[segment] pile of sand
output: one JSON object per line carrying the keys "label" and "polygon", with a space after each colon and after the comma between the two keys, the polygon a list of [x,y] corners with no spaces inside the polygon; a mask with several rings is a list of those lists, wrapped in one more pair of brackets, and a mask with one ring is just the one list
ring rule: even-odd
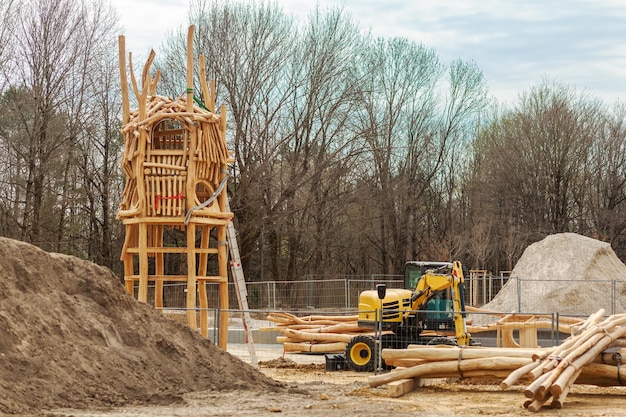
{"label": "pile of sand", "polygon": [[162,404],[182,401],[182,394],[193,391],[214,390],[248,390],[279,391],[284,389],[284,385],[268,378],[248,364],[223,351],[182,324],[166,318],[149,306],[140,303],[130,296],[110,270],[71,256],[47,253],[31,245],[0,237],[0,413],[20,413],[57,408],[82,408],[134,404]]}
{"label": "pile of sand", "polygon": [[527,247],[510,275],[514,278],[508,281],[493,300],[482,308],[500,312],[515,312],[548,313],[556,312],[562,314],[588,316],[603,308],[608,314],[612,313],[613,280],[617,282],[615,286],[615,295],[616,299],[615,312],[622,312],[625,304],[626,276],[626,266],[618,258],[608,243],[573,233],[563,233],[549,236]]}

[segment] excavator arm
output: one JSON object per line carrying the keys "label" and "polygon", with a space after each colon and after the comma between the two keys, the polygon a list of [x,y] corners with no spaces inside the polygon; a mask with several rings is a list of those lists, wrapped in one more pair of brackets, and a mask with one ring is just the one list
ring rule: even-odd
{"label": "excavator arm", "polygon": [[452,273],[453,281],[453,306],[454,314],[455,332],[458,346],[469,346],[471,336],[467,331],[466,316],[464,296],[464,276],[461,264],[458,260],[453,263]]}
{"label": "excavator arm", "polygon": [[460,261],[455,261],[452,265],[451,271],[446,273],[440,273],[436,270],[429,270],[420,278],[416,286],[415,291],[411,299],[412,310],[415,311],[423,309],[428,301],[433,297],[436,292],[451,289],[452,295],[455,334],[458,346],[468,346],[470,342],[470,335],[467,331],[465,307],[464,302],[464,277],[462,267]]}

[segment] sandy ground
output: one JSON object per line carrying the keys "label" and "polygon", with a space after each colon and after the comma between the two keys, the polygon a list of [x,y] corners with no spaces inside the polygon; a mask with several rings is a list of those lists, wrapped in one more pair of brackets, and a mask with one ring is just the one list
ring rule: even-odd
{"label": "sandy ground", "polygon": [[532,415],[569,416],[626,416],[626,387],[602,388],[575,386],[561,411],[549,409],[534,413],[523,408],[524,400],[523,387],[505,392],[499,390],[497,383],[478,385],[465,381],[453,383],[442,381],[396,398],[386,397],[386,388],[371,388],[368,383],[369,374],[340,371],[326,372],[323,356],[308,356],[264,358],[257,370],[243,359],[223,351],[193,331],[132,298],[112,272],[89,262],[65,255],[49,254],[24,243],[0,237],[0,415],[21,416],[95,417],[100,416],[141,417],[259,416],[279,414],[285,416],[363,417],[386,415],[451,416],[517,416]]}
{"label": "sandy ground", "polygon": [[269,393],[249,391],[200,391],[185,395],[181,403],[165,406],[143,406],[82,410],[58,410],[46,416],[73,417],[128,417],[169,416],[191,417],[212,416],[258,416],[262,415],[363,417],[385,415],[456,416],[626,416],[626,387],[601,388],[590,386],[575,386],[562,410],[546,408],[536,413],[526,410],[523,406],[525,399],[522,385],[506,392],[499,390],[496,382],[479,384],[465,381],[432,380],[430,384],[398,398],[389,398],[384,387],[371,388],[367,382],[370,375],[348,371],[327,371],[322,363],[296,363],[288,359],[282,363],[278,360],[261,363],[260,370],[270,378],[284,383],[290,389],[280,393]]}

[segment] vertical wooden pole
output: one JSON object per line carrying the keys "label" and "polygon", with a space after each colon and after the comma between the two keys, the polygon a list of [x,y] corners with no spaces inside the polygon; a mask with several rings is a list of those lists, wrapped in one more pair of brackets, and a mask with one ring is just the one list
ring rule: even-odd
{"label": "vertical wooden pole", "polygon": [[[188,209],[192,208],[195,204],[194,197],[195,197],[196,175],[196,167],[198,132],[197,126],[189,126],[189,149],[187,169],[186,200]],[[186,108],[187,112],[193,112],[194,96],[193,67],[193,41],[194,27],[193,25],[188,28],[187,45],[187,70],[186,74],[187,92]]]}
{"label": "vertical wooden pole", "polygon": [[127,292],[134,297],[134,280],[130,279],[130,276],[134,275],[134,267],[133,263],[134,257],[132,254],[126,253],[123,256],[124,267],[125,283],[125,287]]}
{"label": "vertical wooden pole", "polygon": [[[198,276],[206,276],[208,267],[208,253],[204,252],[199,255],[199,259]],[[203,225],[201,228],[201,249],[208,249],[209,245],[210,234],[211,226],[209,225]]]}
{"label": "vertical wooden pole", "polygon": [[139,280],[138,301],[146,303],[147,302],[148,274],[148,262],[147,239],[147,223],[141,222],[139,225],[139,240],[138,244],[139,248]]}
{"label": "vertical wooden pole", "polygon": [[[163,279],[159,278],[160,279],[155,280],[155,308],[163,308]],[[153,239],[155,247],[163,248],[163,235],[164,225],[154,225]],[[164,252],[156,252],[155,255],[155,274],[162,276],[164,275]]]}
{"label": "vertical wooden pole", "polygon": [[125,224],[125,233],[126,233],[124,245],[122,251],[121,258],[124,264],[125,287],[128,293],[134,297],[134,280],[129,278],[134,275],[134,255],[128,252],[128,248],[134,244],[136,235],[136,225],[131,225]]}
{"label": "vertical wooden pole", "polygon": [[195,28],[192,24],[188,29],[187,40],[187,64],[186,73],[187,91],[186,110],[189,112],[193,112],[193,94],[194,96],[193,87],[194,86],[193,79],[193,37]]}
{"label": "vertical wooden pole", "polygon": [[119,55],[120,77],[121,84],[122,104],[122,125],[128,123],[130,116],[130,106],[128,96],[128,82],[126,70],[127,65],[126,62],[125,41],[125,37],[122,35],[118,37],[119,43]]}
{"label": "vertical wooden pole", "polygon": [[202,94],[204,101],[204,103],[208,110],[214,113],[215,112],[214,105],[209,88],[207,83],[206,74],[205,58],[204,55],[199,55],[199,75]]}
{"label": "vertical wooden pole", "polygon": [[196,224],[192,222],[188,224],[186,229],[187,233],[187,273],[188,277],[187,282],[187,295],[186,299],[187,317],[187,321],[188,325],[192,330],[196,331],[198,327],[197,325],[196,310],[196,291],[197,293],[196,285],[197,281],[196,276],[196,262],[195,239]]}
{"label": "vertical wooden pole", "polygon": [[228,257],[227,250],[226,229],[226,225],[218,225],[218,265],[219,275],[221,279],[219,283],[219,300],[220,314],[219,343],[219,347],[225,350],[227,349],[228,339],[228,311],[229,307],[228,290]]}
{"label": "vertical wooden pole", "polygon": [[[207,283],[203,280],[198,285],[198,293],[201,308],[200,313],[200,321],[201,335],[204,337],[208,337],[208,311],[209,303],[208,305]],[[204,252],[199,255],[198,276],[206,277],[208,264],[208,254]],[[200,246],[203,250],[208,248],[209,244],[209,235],[211,226],[207,225],[201,225],[201,242]]]}

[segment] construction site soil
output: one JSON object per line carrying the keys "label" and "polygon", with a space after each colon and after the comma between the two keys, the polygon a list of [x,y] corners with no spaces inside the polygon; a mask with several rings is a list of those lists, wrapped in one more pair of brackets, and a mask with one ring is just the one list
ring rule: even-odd
{"label": "construction site soil", "polygon": [[388,398],[384,388],[371,388],[367,382],[369,374],[325,370],[323,364],[296,363],[281,358],[262,363],[259,370],[224,351],[185,326],[164,316],[149,306],[138,302],[127,294],[118,278],[107,269],[71,256],[47,253],[31,245],[0,237],[0,414],[27,416],[112,416],[135,417],[160,416],[252,416],[263,415],[367,417],[377,415],[466,416],[483,415],[516,416],[529,415],[614,416],[626,415],[626,390],[621,387],[602,388],[575,385],[563,410],[546,409],[534,414],[523,408],[523,387],[504,392],[497,387],[497,382],[476,384],[468,380],[454,382],[442,380],[398,398]]}

